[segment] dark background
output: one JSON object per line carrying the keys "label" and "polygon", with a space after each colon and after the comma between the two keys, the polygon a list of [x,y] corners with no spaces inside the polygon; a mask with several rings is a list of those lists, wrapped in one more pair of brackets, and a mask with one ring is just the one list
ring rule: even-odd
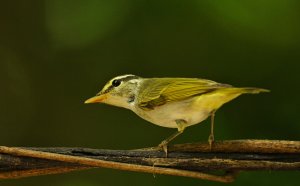
{"label": "dark background", "polygon": [[[300,140],[299,133],[300,129],[298,109],[299,105],[300,29],[300,2],[295,0],[235,1],[183,1],[111,0],[107,1],[91,0],[79,1],[57,0],[37,0],[35,1],[3,1],[0,5],[0,137],[1,145],[12,146],[40,146],[44,147],[59,146],[123,149],[138,148],[157,145],[160,141],[171,134],[175,130],[155,126],[141,119],[127,110],[105,105],[83,105],[84,100],[96,94],[109,79],[115,76],[130,73],[145,77],[201,77],[238,86],[254,86],[271,89],[271,93],[256,95],[245,95],[225,105],[216,115],[215,135],[217,140],[250,138]],[[113,185],[222,185],[224,184],[186,178],[146,174],[104,169],[96,169],[66,174],[35,177],[16,180],[0,181],[0,185],[70,185],[74,186]],[[299,182],[299,172],[265,172],[243,172],[232,185],[292,185]],[[207,140],[209,132],[209,121],[189,128],[175,143],[200,141]]]}

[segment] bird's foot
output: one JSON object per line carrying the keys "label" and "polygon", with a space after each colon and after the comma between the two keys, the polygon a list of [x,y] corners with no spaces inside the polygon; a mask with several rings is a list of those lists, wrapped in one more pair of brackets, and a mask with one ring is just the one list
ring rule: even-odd
{"label": "bird's foot", "polygon": [[165,140],[161,142],[158,146],[159,150],[163,150],[165,153],[167,158],[168,152],[168,141]]}

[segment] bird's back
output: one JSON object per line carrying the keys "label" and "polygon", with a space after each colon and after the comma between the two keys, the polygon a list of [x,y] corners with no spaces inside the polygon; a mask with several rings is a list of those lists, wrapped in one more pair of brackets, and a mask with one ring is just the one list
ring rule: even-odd
{"label": "bird's back", "polygon": [[230,85],[218,83],[210,80],[189,78],[153,78],[147,79],[141,85],[138,99],[136,104],[137,106],[136,113],[143,118],[155,124],[166,127],[176,128],[175,120],[181,119],[186,121],[188,125],[196,124],[206,119],[211,113],[219,108],[224,104],[244,93],[254,93],[265,92],[268,90],[257,88],[237,88]]}
{"label": "bird's back", "polygon": [[210,80],[193,78],[148,78],[150,79],[145,79],[141,85],[139,93],[138,102],[139,107],[145,110],[150,110],[155,108],[155,107],[163,105],[172,102],[180,101],[211,92],[220,89],[231,87],[230,85],[218,83]]}

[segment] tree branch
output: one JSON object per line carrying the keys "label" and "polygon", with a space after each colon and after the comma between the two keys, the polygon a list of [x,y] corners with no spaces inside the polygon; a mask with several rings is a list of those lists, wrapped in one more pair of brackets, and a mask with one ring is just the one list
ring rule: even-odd
{"label": "tree branch", "polygon": [[[211,150],[207,143],[180,144],[169,147],[168,157],[166,157],[164,152],[160,151],[155,147],[142,149],[130,150],[113,150],[80,148],[72,148],[58,147],[54,148],[10,147],[0,146],[0,179],[10,179],[49,174],[54,174],[99,167],[110,168],[129,171],[144,172],[155,174],[161,174],[190,177],[195,178],[223,182],[232,182],[239,171],[260,170],[300,170],[300,141],[260,140],[235,140],[229,141],[215,142]],[[206,173],[215,171],[223,171],[224,175]]]}

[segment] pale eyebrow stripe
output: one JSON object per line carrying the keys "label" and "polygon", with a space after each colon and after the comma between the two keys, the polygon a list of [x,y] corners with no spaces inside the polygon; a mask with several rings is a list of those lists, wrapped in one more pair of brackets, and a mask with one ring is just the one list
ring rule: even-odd
{"label": "pale eyebrow stripe", "polygon": [[138,79],[141,77],[133,75],[128,75],[128,76],[118,79],[118,80],[126,82],[133,79]]}
{"label": "pale eyebrow stripe", "polygon": [[[128,75],[119,79],[116,79],[124,82],[125,82],[129,81],[133,79],[137,79],[141,78],[138,76],[132,75]],[[103,92],[101,93],[107,93],[111,91],[114,87],[115,86],[111,85]],[[102,94],[100,93],[98,94],[96,95],[98,95]]]}

